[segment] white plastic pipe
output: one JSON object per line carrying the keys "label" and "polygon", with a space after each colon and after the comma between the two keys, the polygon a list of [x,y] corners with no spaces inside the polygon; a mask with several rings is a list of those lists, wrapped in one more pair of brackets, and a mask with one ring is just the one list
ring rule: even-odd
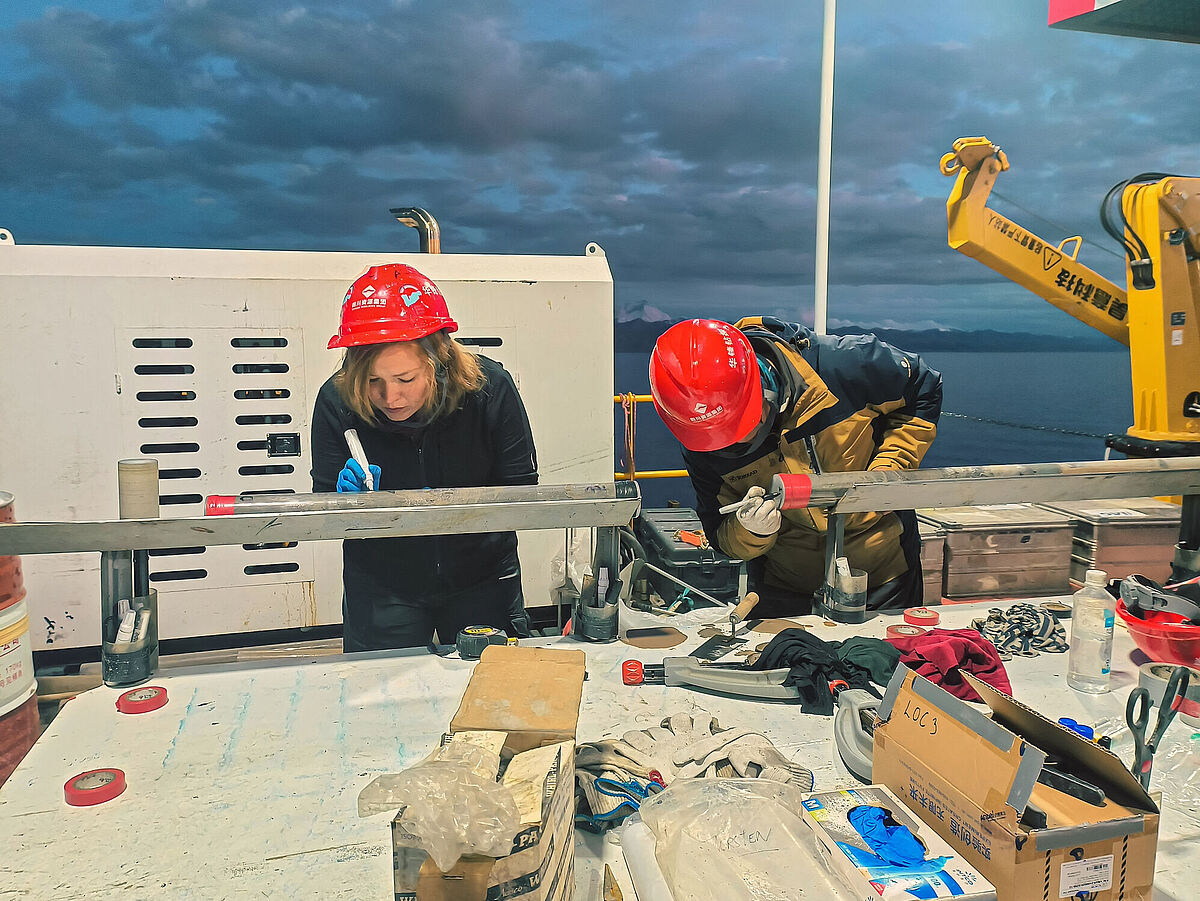
{"label": "white plastic pipe", "polygon": [[820,122],[818,154],[817,205],[814,299],[814,329],[817,334],[826,334],[828,319],[828,262],[833,106],[836,0],[825,0],[822,52]]}

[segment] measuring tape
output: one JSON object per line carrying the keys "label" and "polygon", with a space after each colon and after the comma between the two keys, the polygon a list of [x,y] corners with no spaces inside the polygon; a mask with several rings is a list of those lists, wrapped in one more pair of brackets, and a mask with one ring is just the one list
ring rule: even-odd
{"label": "measuring tape", "polygon": [[84,772],[73,777],[64,784],[64,791],[66,803],[71,806],[90,806],[100,804],[116,797],[126,789],[125,775],[122,770],[114,768],[103,768]]}
{"label": "measuring tape", "polygon": [[147,686],[127,691],[120,695],[116,702],[116,707],[119,712],[127,714],[139,714],[159,709],[167,703],[168,698],[166,689],[158,686]]}
{"label": "measuring tape", "polygon": [[502,645],[507,643],[508,639],[506,633],[496,628],[485,626],[468,626],[459,633],[456,640],[456,647],[459,654],[463,659],[479,659],[484,649],[490,645]]}

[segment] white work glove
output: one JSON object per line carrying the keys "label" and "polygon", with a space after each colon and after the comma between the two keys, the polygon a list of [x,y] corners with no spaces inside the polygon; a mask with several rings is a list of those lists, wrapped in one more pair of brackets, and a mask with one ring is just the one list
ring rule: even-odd
{"label": "white work glove", "polygon": [[765,736],[745,728],[733,728],[717,733],[707,740],[703,739],[677,753],[674,762],[679,776],[711,776],[722,775],[728,770],[742,778],[763,778],[795,785],[803,791],[812,791],[813,775],[810,770],[789,760],[781,754]]}
{"label": "white work glove", "polygon": [[687,759],[686,749],[702,740],[709,739],[720,729],[714,718],[707,714],[688,715],[680,714],[668,717],[658,726],[625,733],[620,740],[607,739],[582,745],[577,748],[576,767],[600,772],[605,769],[617,768],[644,779],[650,778],[652,772],[657,772],[666,785],[679,775],[674,761],[677,754]]}
{"label": "white work glove", "polygon": [[747,492],[740,507],[736,513],[737,521],[747,530],[758,537],[769,537],[779,530],[781,522],[781,514],[774,499],[764,502],[765,490],[759,486],[753,486]]}

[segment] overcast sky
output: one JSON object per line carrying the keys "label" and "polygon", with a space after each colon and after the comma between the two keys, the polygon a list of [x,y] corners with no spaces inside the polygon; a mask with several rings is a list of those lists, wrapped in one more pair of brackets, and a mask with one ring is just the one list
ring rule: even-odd
{"label": "overcast sky", "polygon": [[[606,248],[621,308],[648,303],[677,316],[770,313],[811,322],[822,3],[812,0],[731,3],[629,0],[352,0],[282,3],[271,0],[64,0],[56,4],[11,0],[0,7],[0,222],[21,242],[278,249],[416,251],[416,235],[389,218],[390,206],[422,206],[440,221],[445,252],[580,254],[590,240]],[[1098,225],[1097,207],[1110,185],[1142,171],[1200,172],[1200,121],[1194,97],[1200,46],[1048,29],[1046,0],[969,3],[843,0],[838,9],[830,291],[830,324],[942,326],[1079,335],[1085,327],[946,246],[945,199],[953,181],[937,173],[938,159],[959,136],[984,134],[1007,150],[1012,169],[999,180],[994,206],[1047,240],[1084,234],[1083,261],[1123,284],[1123,262]]]}

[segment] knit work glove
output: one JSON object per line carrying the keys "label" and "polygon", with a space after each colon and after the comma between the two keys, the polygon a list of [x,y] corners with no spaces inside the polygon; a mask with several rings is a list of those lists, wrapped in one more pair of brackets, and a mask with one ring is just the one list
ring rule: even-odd
{"label": "knit work glove", "polygon": [[803,791],[811,791],[814,781],[812,771],[789,760],[779,752],[765,736],[745,728],[735,728],[719,732],[707,739],[702,739],[677,753],[674,762],[679,776],[739,776],[745,778],[762,778],[795,785]]}
{"label": "knit work glove", "polygon": [[759,537],[769,537],[778,531],[781,524],[781,514],[774,499],[770,501],[764,501],[765,490],[760,486],[752,486],[747,492],[740,507],[736,513],[737,520],[746,530]]}

